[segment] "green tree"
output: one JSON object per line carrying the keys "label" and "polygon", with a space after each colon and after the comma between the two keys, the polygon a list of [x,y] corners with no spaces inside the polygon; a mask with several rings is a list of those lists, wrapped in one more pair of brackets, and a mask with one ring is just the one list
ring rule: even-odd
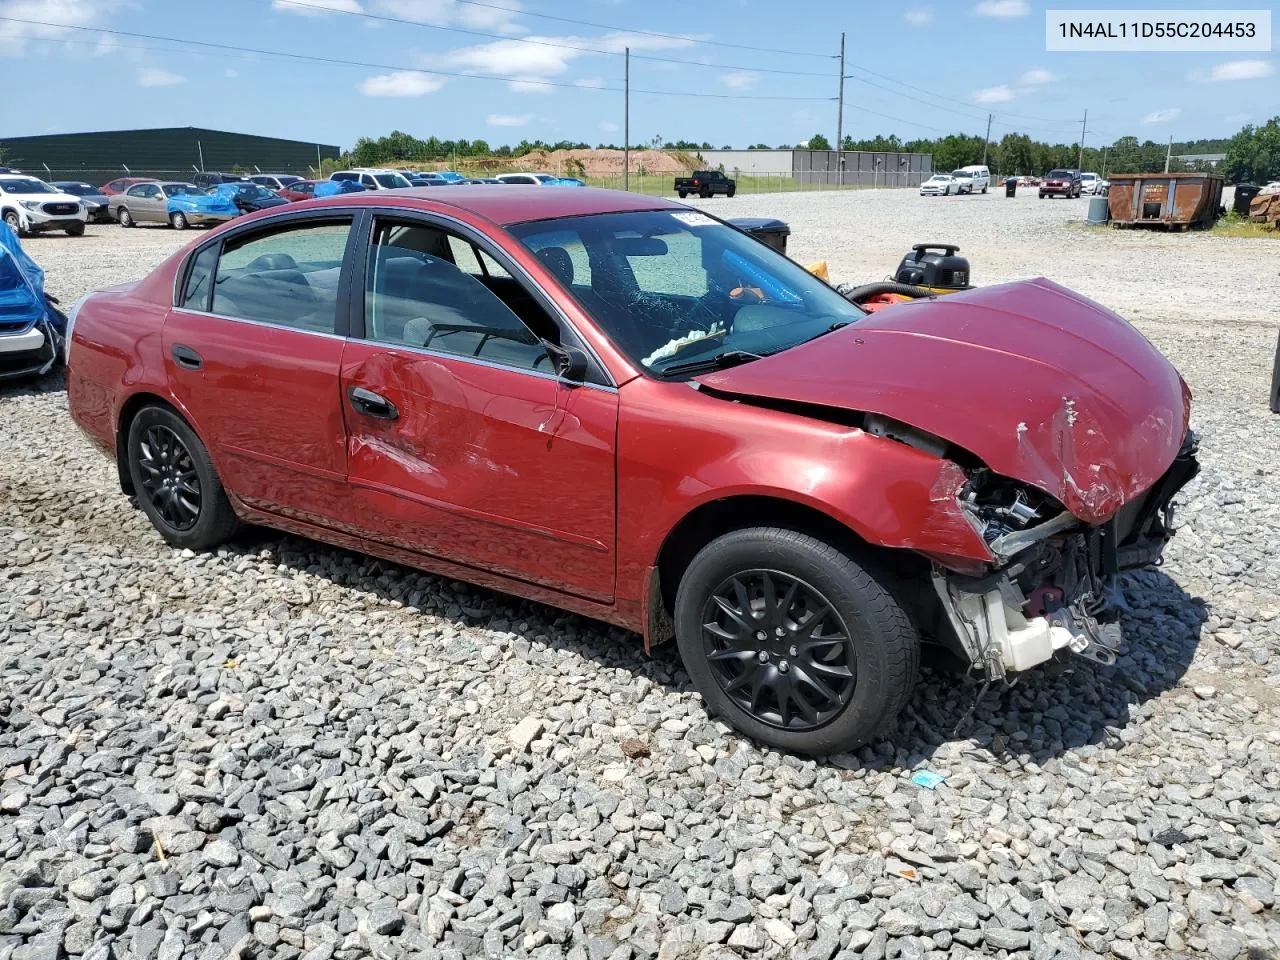
{"label": "green tree", "polygon": [[1226,178],[1232,183],[1251,182],[1261,184],[1280,178],[1280,117],[1274,117],[1261,127],[1246,124],[1228,143],[1222,169]]}
{"label": "green tree", "polygon": [[832,149],[830,143],[824,135],[820,133],[816,133],[808,140],[808,149],[813,150],[828,150]]}

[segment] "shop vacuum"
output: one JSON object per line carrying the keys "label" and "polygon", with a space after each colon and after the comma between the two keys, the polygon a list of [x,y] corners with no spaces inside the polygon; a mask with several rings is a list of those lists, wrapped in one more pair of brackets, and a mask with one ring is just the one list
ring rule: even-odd
{"label": "shop vacuum", "polygon": [[958,255],[959,246],[948,244],[923,243],[914,245],[909,253],[901,261],[894,276],[895,283],[924,288],[935,294],[941,294],[970,289],[970,265],[967,259]]}

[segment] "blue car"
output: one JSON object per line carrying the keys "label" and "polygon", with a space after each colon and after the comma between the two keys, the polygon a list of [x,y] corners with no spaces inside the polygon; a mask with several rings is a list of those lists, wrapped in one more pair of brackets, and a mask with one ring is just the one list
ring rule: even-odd
{"label": "blue car", "polygon": [[251,182],[231,182],[218,185],[209,190],[211,194],[230,200],[240,213],[248,213],[277,206],[285,205],[290,202],[262,185]]}
{"label": "blue car", "polygon": [[364,191],[365,189],[360,183],[353,180],[328,180],[317,183],[313,196],[317,198]]}
{"label": "blue car", "polygon": [[468,183],[470,178],[460,173],[453,171],[438,171],[437,175],[445,180],[448,184],[463,184]]}
{"label": "blue car", "polygon": [[0,380],[43,375],[62,358],[66,319],[45,294],[43,270],[23,251],[17,235],[6,223],[0,221]]}
{"label": "blue car", "polygon": [[123,193],[110,197],[111,217],[127,228],[143,223],[168,223],[176,229],[184,229],[190,225],[213,224],[224,222],[238,216],[240,211],[232,200],[221,195],[208,193],[193,184],[176,182],[150,182],[132,185]]}

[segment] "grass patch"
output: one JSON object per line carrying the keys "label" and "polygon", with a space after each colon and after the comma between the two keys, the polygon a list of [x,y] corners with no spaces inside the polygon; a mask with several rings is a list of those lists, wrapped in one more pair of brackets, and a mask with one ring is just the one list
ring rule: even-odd
{"label": "grass patch", "polygon": [[1219,219],[1210,232],[1214,235],[1219,236],[1243,238],[1266,238],[1275,239],[1280,238],[1280,228],[1268,224],[1253,222],[1233,212]]}

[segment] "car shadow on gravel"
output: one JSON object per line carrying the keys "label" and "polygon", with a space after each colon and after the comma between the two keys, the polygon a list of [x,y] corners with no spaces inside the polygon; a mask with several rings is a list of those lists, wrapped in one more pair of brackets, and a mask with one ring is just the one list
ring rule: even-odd
{"label": "car shadow on gravel", "polygon": [[[1128,610],[1121,616],[1126,648],[1113,668],[1078,657],[1031,670],[1011,684],[985,688],[977,679],[938,664],[926,666],[911,701],[887,741],[859,750],[856,764],[872,769],[915,769],[946,744],[964,743],[998,757],[1017,756],[1038,765],[1086,745],[1116,746],[1126,741],[1126,730],[1146,722],[1141,705],[1178,686],[1193,660],[1207,616],[1204,600],[1191,596],[1163,571],[1153,568],[1127,575],[1123,587]],[[606,668],[619,669],[679,695],[694,692],[673,643],[645,654],[640,636],[583,616],[318,543],[255,528],[244,532],[230,550],[248,557],[270,549],[273,561],[443,618],[457,629],[480,628],[514,633],[529,643],[576,654]],[[830,758],[842,766],[852,765],[853,756]]]}
{"label": "car shadow on gravel", "polygon": [[43,376],[36,378],[25,378],[8,381],[0,380],[0,401],[11,398],[43,395],[66,391],[65,369],[60,365]]}
{"label": "car shadow on gravel", "polygon": [[1178,687],[1194,660],[1208,612],[1205,600],[1191,595],[1161,569],[1151,568],[1128,574],[1122,583],[1127,609],[1120,615],[1125,642],[1115,666],[1106,666],[1076,655],[1028,671],[1011,684],[986,687],[977,679],[942,670],[926,670],[894,738],[895,756],[884,756],[871,766],[913,768],[950,742],[967,741],[1002,759],[1013,756],[1039,764],[1086,746],[1118,747],[1129,739],[1133,728],[1151,721],[1143,705]]}

